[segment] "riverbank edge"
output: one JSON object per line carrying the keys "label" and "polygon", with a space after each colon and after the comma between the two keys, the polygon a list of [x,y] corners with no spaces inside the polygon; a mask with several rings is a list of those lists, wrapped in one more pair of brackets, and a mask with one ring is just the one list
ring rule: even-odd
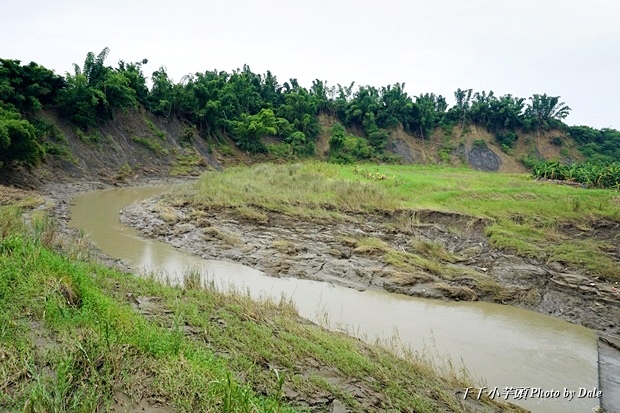
{"label": "riverbank edge", "polygon": [[[136,229],[145,237],[157,239],[192,254],[200,256],[206,259],[223,259],[256,267],[256,258],[243,254],[239,251],[232,255],[237,259],[231,259],[230,255],[217,253],[217,243],[209,242],[196,242],[199,237],[194,236],[190,240],[186,235],[188,231],[179,230],[179,224],[175,217],[174,222],[166,222],[160,219],[154,211],[158,210],[157,205],[163,197],[158,196],[130,205],[121,211],[121,222]],[[614,392],[617,383],[610,381],[609,377],[613,374],[620,358],[620,349],[616,347],[604,346],[604,357],[605,363],[601,362],[601,342],[598,338],[599,364],[599,385],[602,393],[600,400],[605,409],[596,411],[602,412],[613,412],[620,407],[615,405]],[[406,293],[386,284],[375,284],[334,277],[326,277],[322,279],[316,276],[310,279],[332,283],[360,290],[371,289],[384,289],[390,292]],[[585,288],[556,280],[546,286],[554,286],[565,294],[571,292],[585,303],[586,299],[581,295],[584,291],[596,291],[591,284]],[[530,310],[554,315],[567,321],[575,323],[575,319],[562,312],[558,313],[552,309],[539,306],[525,307]],[[179,217],[185,215],[188,211],[177,208],[165,211],[171,216]],[[620,338],[617,334],[603,333],[597,327],[597,336],[612,337],[616,342],[620,342]],[[434,296],[425,293],[418,296],[445,299],[450,299],[448,295]],[[200,218],[210,220],[209,225],[213,225],[215,216],[211,214]],[[270,275],[274,276],[267,268],[259,268]],[[580,304],[579,309],[587,309],[592,307]],[[154,231],[154,221],[160,228]],[[225,220],[230,220],[230,211],[226,216]],[[212,241],[219,237],[206,237]],[[607,304],[616,304],[612,301],[606,300]],[[607,316],[613,320],[613,312]],[[268,220],[273,223],[273,216]],[[593,308],[600,309],[600,304]],[[168,231],[162,228],[168,227]]]}
{"label": "riverbank edge", "polygon": [[[69,184],[52,183],[44,186],[37,192],[42,194],[47,200],[51,200],[54,206],[52,210],[54,216],[59,220],[61,231],[75,236],[79,232],[68,225],[70,218],[69,208],[72,198],[78,194],[95,190],[112,189],[120,185],[112,185],[97,181],[92,182],[77,182]],[[153,177],[149,178],[142,178],[132,182],[127,182],[121,185],[122,187],[145,186],[153,186],[183,184],[192,181],[192,178],[182,178]],[[95,247],[91,245],[90,248],[95,253],[97,258],[106,265],[115,268],[124,272],[131,272],[129,266],[121,260],[110,257],[101,252]],[[359,289],[365,288],[362,284],[352,285],[349,283],[340,284]],[[185,250],[196,255],[196,250],[181,245],[180,248]],[[169,237],[160,236],[159,239],[169,243],[172,241]],[[559,317],[573,322],[575,321],[560,314]],[[146,201],[154,202],[158,197]],[[141,206],[147,211],[146,203]],[[177,247],[180,247],[177,240]],[[536,311],[536,308],[529,308]]]}
{"label": "riverbank edge", "polygon": [[[128,180],[112,184],[102,181],[47,182],[33,192],[42,197],[44,201],[38,208],[50,214],[56,221],[59,233],[69,238],[77,238],[82,236],[79,230],[69,225],[71,218],[70,207],[75,196],[92,191],[134,187],[176,185],[188,183],[196,178],[190,177],[176,177],[145,176],[132,180]],[[111,257],[104,253],[93,243],[87,242],[86,247],[89,251],[89,255],[109,267],[125,273],[131,273],[132,269],[123,260]]]}
{"label": "riverbank edge", "polygon": [[[281,251],[264,245],[264,253],[256,253],[257,244],[249,248],[243,241],[239,243],[222,240],[222,233],[237,225],[243,225],[238,233],[265,232],[277,225],[278,219],[293,222],[282,214],[268,213],[269,220],[268,224],[236,216],[236,211],[223,209],[199,218],[208,221],[209,234],[205,234],[199,223],[192,217],[190,227],[183,227],[187,222],[176,218],[189,215],[190,206],[180,208],[166,205],[168,215],[178,217],[168,221],[161,218],[161,208],[157,207],[163,197],[159,196],[132,205],[121,211],[121,222],[136,229],[145,237],[161,240],[187,252],[204,258],[237,262],[260,270],[271,276],[287,276],[329,282],[359,290],[372,289],[383,289],[389,292],[421,297],[456,301],[472,299],[472,295],[459,293],[473,288],[468,278],[451,284],[462,289],[456,294],[454,289],[437,289],[431,284],[403,285],[378,276],[363,274],[359,276],[339,276],[334,274],[352,262],[351,250],[341,251],[343,255],[338,261],[340,267],[335,267],[331,273],[323,271],[301,272],[291,271],[290,260],[299,256],[300,260],[307,261],[312,259],[306,250],[283,251],[289,263],[282,272],[282,265],[267,265],[261,258],[270,257],[273,262]],[[484,267],[485,274],[502,273],[495,278],[501,287],[514,289],[518,284],[521,291],[536,290],[539,297],[534,300],[520,298],[512,300],[497,300],[498,294],[474,294],[473,299],[483,301],[516,306],[552,316],[599,331],[615,335],[620,334],[620,301],[615,298],[609,283],[601,282],[595,283],[577,274],[563,272],[531,259],[527,259],[484,245],[489,253],[485,261],[475,262],[476,268]],[[385,272],[386,265],[368,256],[363,256],[358,263],[352,264],[350,273],[360,274],[362,266],[370,267],[370,271],[375,270]],[[338,223],[322,220],[317,226],[325,231]],[[326,261],[317,262],[316,267],[324,270]],[[492,260],[501,263],[501,268],[494,270]],[[188,231],[199,231],[199,235],[188,236]],[[369,215],[366,224],[378,218]],[[218,221],[225,221],[225,227],[218,227]],[[291,245],[298,245],[302,240],[295,240]],[[480,241],[480,236],[473,241]]]}
{"label": "riverbank edge", "polygon": [[[56,231],[62,237],[76,238],[82,235],[79,230],[74,229],[68,225],[70,219],[69,208],[72,198],[81,193],[96,190],[103,190],[118,187],[99,182],[79,182],[70,184],[50,184],[37,192],[40,196],[44,198],[44,202],[34,210],[41,210],[54,216],[57,224]],[[87,245],[91,253],[90,257],[104,265],[123,272],[131,273],[131,269],[121,261],[107,256],[92,245]],[[134,186],[167,185],[188,182],[182,179],[150,178],[126,184],[122,186]],[[469,411],[480,411],[488,409],[499,409],[501,405],[485,398],[484,403],[468,399],[462,404]],[[337,399],[331,400],[328,401],[329,412],[344,412],[349,411]],[[139,310],[144,310],[157,297],[134,297]],[[433,388],[426,391],[433,398],[439,397],[438,389]],[[505,411],[524,411],[517,406],[508,404]],[[290,400],[295,399],[295,391],[285,393],[285,399]],[[455,400],[461,398],[458,389],[453,388]],[[135,408],[141,407],[143,411],[145,400],[141,400]],[[442,380],[441,374],[435,372],[437,379]],[[26,217],[34,211],[26,211]],[[190,325],[188,329],[194,332]],[[43,334],[38,331],[33,334]],[[149,311],[145,310],[145,314],[149,314]],[[333,332],[334,336],[340,333]],[[363,412],[372,410],[359,410]],[[450,387],[450,385],[446,383],[446,387]],[[129,402],[126,399],[123,403]]]}

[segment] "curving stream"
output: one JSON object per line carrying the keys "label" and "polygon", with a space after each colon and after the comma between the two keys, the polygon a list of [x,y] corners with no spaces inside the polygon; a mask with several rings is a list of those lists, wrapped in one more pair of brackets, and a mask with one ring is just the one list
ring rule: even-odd
{"label": "curving stream", "polygon": [[[224,288],[232,287],[242,291],[249,291],[252,297],[291,298],[302,317],[322,322],[327,319],[331,328],[346,330],[354,335],[371,340],[378,338],[386,340],[398,336],[403,343],[422,353],[449,356],[457,369],[463,364],[474,377],[483,377],[489,390],[497,387],[504,399],[506,386],[530,388],[526,399],[508,400],[536,412],[588,412],[600,403],[597,398],[578,397],[580,388],[591,390],[598,386],[596,336],[593,330],[538,313],[507,306],[478,302],[448,302],[411,297],[379,291],[359,291],[316,281],[269,277],[256,270],[238,264],[207,260],[184,253],[163,242],[141,238],[136,231],[120,223],[119,212],[126,205],[162,193],[170,186],[124,188],[96,191],[75,196],[71,210],[71,225],[85,230],[91,239],[104,253],[123,260],[138,271],[158,273],[168,277],[174,283],[181,279],[181,274],[188,269],[199,270],[205,278]],[[564,396],[565,390],[577,392],[572,400]]]}

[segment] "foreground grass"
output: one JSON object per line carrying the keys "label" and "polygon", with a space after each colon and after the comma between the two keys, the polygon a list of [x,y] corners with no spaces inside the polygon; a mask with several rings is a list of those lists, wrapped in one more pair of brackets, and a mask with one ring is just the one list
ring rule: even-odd
{"label": "foreground grass", "polygon": [[188,274],[184,287],[171,287],[155,281],[120,273],[101,265],[77,260],[80,251],[65,248],[62,254],[58,252],[59,240],[51,222],[42,215],[31,214],[28,226],[22,221],[20,211],[13,207],[0,207],[0,410],[17,411],[93,412],[119,409],[118,400],[126,400],[130,409],[145,403],[175,411],[236,412],[281,412],[304,411],[303,404],[313,405],[319,411],[327,411],[329,401],[336,397],[353,411],[414,411],[419,412],[520,410],[504,406],[500,407],[488,399],[464,401],[455,393],[468,385],[456,375],[439,377],[427,363],[413,357],[399,358],[387,351],[341,334],[331,333],[298,317],[288,303],[257,303],[240,294],[225,294],[203,286],[195,275]]}
{"label": "foreground grass", "polygon": [[[424,209],[458,213],[489,220],[485,231],[494,246],[547,262],[560,262],[610,281],[620,281],[620,267],[607,252],[615,247],[614,239],[594,238],[588,236],[593,226],[603,221],[620,222],[620,196],[615,190],[584,189],[535,181],[528,176],[478,172],[473,170],[432,166],[369,165],[361,166],[344,166],[314,162],[288,165],[261,164],[250,167],[235,167],[223,172],[208,172],[194,184],[168,198],[168,202],[175,204],[191,204],[199,208],[235,208],[246,217],[265,220],[265,209],[311,219],[336,218],[347,212],[390,212],[402,209]],[[576,239],[575,233],[582,235]]]}

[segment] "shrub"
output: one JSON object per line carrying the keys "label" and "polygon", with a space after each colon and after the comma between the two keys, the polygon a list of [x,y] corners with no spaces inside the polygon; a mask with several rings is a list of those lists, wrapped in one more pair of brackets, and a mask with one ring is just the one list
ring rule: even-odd
{"label": "shrub", "polygon": [[514,132],[507,132],[505,133],[497,133],[495,134],[495,138],[500,145],[504,145],[508,147],[509,148],[513,148],[515,143],[518,138],[518,135]]}
{"label": "shrub", "polygon": [[152,139],[140,137],[130,137],[135,142],[143,145],[159,155],[169,155],[169,150],[161,145],[158,141]]}
{"label": "shrub", "polygon": [[556,146],[562,146],[563,144],[564,143],[562,138],[558,136],[557,136],[550,139],[550,143]]}
{"label": "shrub", "polygon": [[483,140],[477,139],[479,140],[474,140],[472,146],[474,148],[486,148],[487,146],[485,141]]}

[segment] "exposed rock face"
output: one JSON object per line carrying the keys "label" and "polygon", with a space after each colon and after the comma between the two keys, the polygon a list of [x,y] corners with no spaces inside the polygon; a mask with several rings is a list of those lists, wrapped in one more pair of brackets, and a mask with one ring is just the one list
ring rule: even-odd
{"label": "exposed rock face", "polygon": [[411,150],[405,141],[397,139],[388,145],[387,149],[397,155],[404,163],[409,164],[414,163],[416,160]]}
{"label": "exposed rock face", "polygon": [[485,145],[481,146],[476,146],[467,152],[467,161],[470,166],[475,169],[485,171],[499,171],[500,167],[502,163],[501,158]]}

